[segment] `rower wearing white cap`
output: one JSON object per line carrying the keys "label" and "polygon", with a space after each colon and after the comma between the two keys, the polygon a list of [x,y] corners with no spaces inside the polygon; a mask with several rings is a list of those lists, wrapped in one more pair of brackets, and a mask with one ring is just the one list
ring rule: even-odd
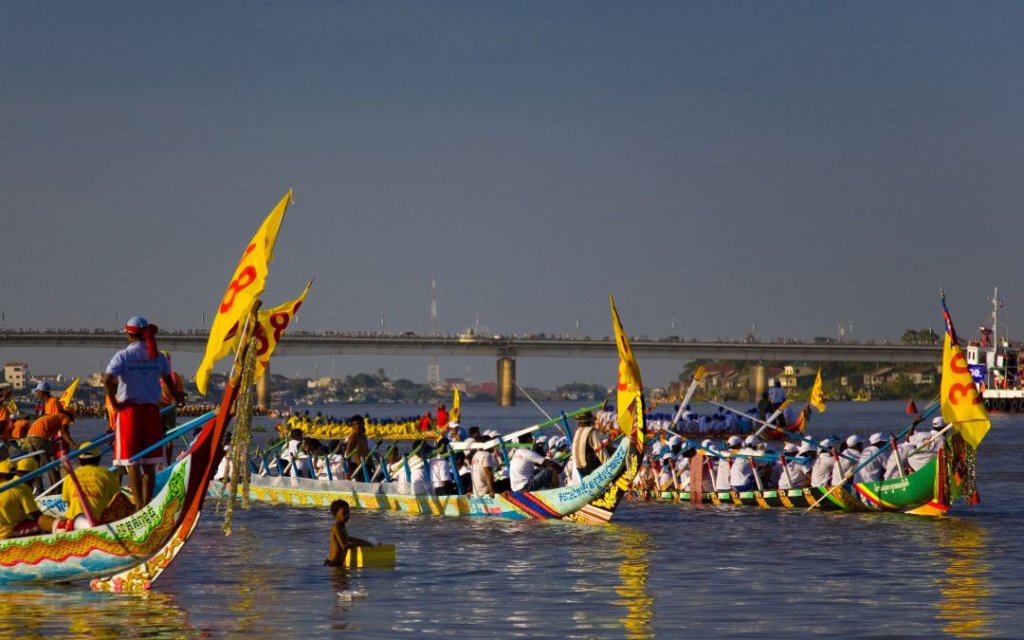
{"label": "rower wearing white cap", "polygon": [[887,456],[892,451],[877,455],[885,443],[885,439],[881,433],[876,432],[871,434],[868,441],[869,445],[862,450],[859,460],[858,465],[864,465],[855,475],[855,482],[877,482],[882,480],[884,476],[885,464],[887,461]]}
{"label": "rower wearing white cap", "polygon": [[795,455],[804,459],[804,461],[792,460],[787,461],[785,471],[779,480],[778,487],[782,489],[802,488],[811,486],[812,470],[816,462],[817,450],[811,443],[804,441],[796,451]]}
{"label": "rower wearing white cap", "polygon": [[943,443],[943,438],[939,435],[945,426],[942,417],[939,416],[933,419],[932,424],[931,431],[915,441],[910,440],[915,446],[916,453],[912,454],[907,462],[914,471],[921,470],[930,460],[936,456],[939,449]]}
{"label": "rower wearing white cap", "polygon": [[831,485],[838,485],[847,480],[847,476],[852,469],[857,465],[864,446],[863,440],[858,435],[854,434],[847,438],[842,449],[837,458],[835,467],[833,469],[831,481]]}
{"label": "rower wearing white cap", "polygon": [[675,462],[672,454],[669,450],[662,453],[660,460],[660,471],[657,480],[658,487],[660,491],[670,491],[675,489],[675,472],[674,474]]}
{"label": "rower wearing white cap", "polygon": [[[755,463],[753,459],[749,457],[733,459],[730,469],[730,486],[737,491],[748,491],[757,487],[753,476]],[[757,440],[753,436],[749,436],[744,443],[747,447],[741,450],[744,455],[751,456],[757,454],[756,446]]]}
{"label": "rower wearing white cap", "polygon": [[797,454],[798,448],[794,443],[786,443],[783,448],[782,455],[772,464],[771,473],[769,477],[769,486],[781,489],[788,489],[792,487],[788,485],[786,471],[786,467],[792,464],[791,458]]}
{"label": "rower wearing white cap", "polygon": [[[730,475],[730,466],[732,461],[728,457],[720,456],[716,466],[715,482],[714,486],[716,491],[727,491],[731,488]],[[729,450],[737,452],[742,448],[742,439],[737,436],[731,436],[726,443]]]}
{"label": "rower wearing white cap", "polygon": [[812,467],[811,478],[811,486],[816,487],[826,486],[830,484],[835,464],[835,458],[830,451],[833,447],[833,443],[831,439],[824,439],[819,444],[820,452]]}
{"label": "rower wearing white cap", "polygon": [[[901,477],[912,472],[908,462],[908,457],[913,450],[917,447],[906,440],[897,445],[895,452],[891,452],[887,458],[883,479],[887,480]],[[901,461],[903,466],[903,471],[902,476],[899,468]]]}

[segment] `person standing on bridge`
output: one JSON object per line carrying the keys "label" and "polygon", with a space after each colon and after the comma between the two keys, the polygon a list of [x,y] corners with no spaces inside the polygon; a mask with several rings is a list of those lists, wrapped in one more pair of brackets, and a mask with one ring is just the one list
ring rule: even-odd
{"label": "person standing on bridge", "polygon": [[107,366],[104,378],[107,400],[116,413],[114,465],[127,467],[130,487],[133,493],[136,509],[140,509],[151,500],[155,481],[155,465],[163,458],[162,451],[152,451],[140,459],[133,459],[144,450],[157,443],[162,437],[164,430],[158,406],[161,398],[161,378],[169,389],[175,389],[175,400],[180,403],[184,400],[183,394],[176,390],[169,362],[158,350],[155,339],[158,328],[140,316],[130,318],[125,326],[129,346],[114,355]]}

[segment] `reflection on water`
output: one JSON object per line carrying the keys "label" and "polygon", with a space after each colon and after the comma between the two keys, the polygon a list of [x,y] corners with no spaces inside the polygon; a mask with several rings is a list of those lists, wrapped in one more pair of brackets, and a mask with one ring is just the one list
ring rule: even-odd
{"label": "reflection on water", "polygon": [[173,595],[157,592],[117,595],[95,594],[83,589],[82,585],[53,587],[46,590],[14,590],[0,591],[0,638],[89,637],[103,639],[136,638],[199,638],[203,635],[189,623],[186,612],[175,604]]}
{"label": "reflection on water", "polygon": [[640,640],[655,636],[651,624],[653,613],[654,600],[646,591],[650,568],[650,555],[653,550],[651,536],[639,530],[621,527],[621,533],[619,547],[623,557],[619,564],[618,573],[622,583],[614,589],[620,598],[612,603],[625,607],[626,611],[621,620],[628,638]]}
{"label": "reflection on water", "polygon": [[975,521],[955,519],[940,522],[938,542],[939,551],[947,562],[940,584],[941,601],[936,605],[936,618],[943,625],[943,631],[958,637],[988,637],[994,634],[994,615],[985,605],[992,595],[990,572],[992,568],[988,546],[989,533],[983,525]]}

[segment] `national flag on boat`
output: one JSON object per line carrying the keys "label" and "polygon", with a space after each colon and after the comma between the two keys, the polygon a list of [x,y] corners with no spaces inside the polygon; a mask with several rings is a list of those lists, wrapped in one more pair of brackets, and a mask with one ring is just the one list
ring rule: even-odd
{"label": "national flag on boat", "polygon": [[622,433],[627,434],[631,433],[636,422],[636,410],[640,405],[640,397],[642,393],[642,382],[639,367],[633,355],[629,342],[618,315],[613,296],[609,295],[613,327],[619,358],[616,405],[619,426]]}
{"label": "national flag on boat", "polygon": [[820,412],[825,412],[826,406],[824,399],[823,388],[820,368],[819,368],[809,396],[809,405],[815,407]]}
{"label": "national flag on boat", "polygon": [[263,291],[278,232],[285,213],[292,200],[292,190],[289,190],[269,214],[246,248],[223,296],[210,329],[206,350],[195,376],[197,388],[202,395],[206,393],[210,373],[215,363],[237,347],[239,327]]}
{"label": "national flag on boat", "polygon": [[73,401],[73,400],[81,379],[76,377],[64,391],[59,399],[62,406],[67,409]]}
{"label": "national flag on boat", "polygon": [[[255,378],[259,379],[265,372],[272,354],[280,340],[283,333],[297,313],[304,301],[314,281],[310,280],[299,297],[291,301],[265,311],[258,311],[255,333],[257,344]],[[232,339],[237,331],[237,325],[231,335]]]}
{"label": "national flag on boat", "polygon": [[981,397],[969,371],[965,356],[959,345],[950,315],[943,294],[942,299],[943,314],[946,325],[943,350],[942,375],[940,390],[941,408],[943,419],[954,426],[956,430],[970,446],[976,449],[990,429],[990,422]]}

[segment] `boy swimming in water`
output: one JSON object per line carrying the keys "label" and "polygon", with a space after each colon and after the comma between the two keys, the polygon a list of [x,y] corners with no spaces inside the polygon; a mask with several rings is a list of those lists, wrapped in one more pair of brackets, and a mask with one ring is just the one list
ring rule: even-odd
{"label": "boy swimming in water", "polygon": [[347,531],[346,524],[349,519],[350,509],[349,504],[344,500],[339,499],[332,502],[330,508],[335,520],[331,533],[329,555],[324,562],[325,566],[337,567],[345,566],[345,558],[349,549],[360,546],[374,546],[367,541],[349,536]]}

